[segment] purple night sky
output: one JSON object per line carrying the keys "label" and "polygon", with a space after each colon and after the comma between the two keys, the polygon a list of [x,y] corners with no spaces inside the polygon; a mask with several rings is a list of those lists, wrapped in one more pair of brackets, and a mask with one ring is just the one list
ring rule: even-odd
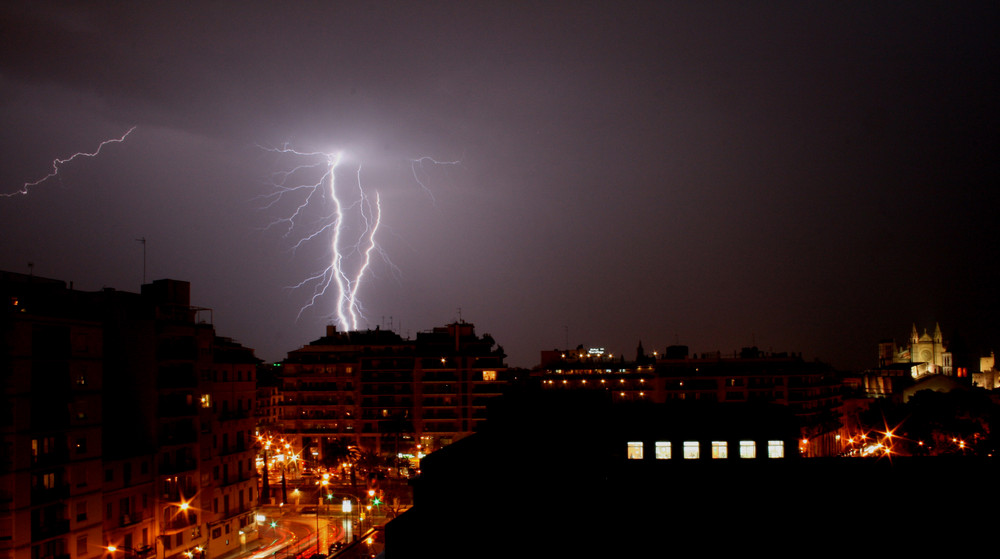
{"label": "purple night sky", "polygon": [[[514,366],[533,366],[540,350],[582,344],[632,356],[639,339],[649,351],[678,342],[698,353],[756,345],[850,368],[873,365],[878,340],[941,324],[946,337],[961,335],[974,350],[1000,349],[998,123],[998,11],[995,3],[770,2],[652,3],[572,2],[198,2],[13,2],[0,5],[0,117],[3,158],[0,193],[10,193],[50,172],[53,159],[88,150],[137,126],[125,141],[64,165],[57,176],[21,195],[0,198],[0,269],[62,279],[81,289],[139,290],[143,270],[140,237],[147,239],[147,277],[190,280],[194,305],[211,307],[219,334],[236,338],[270,361],[322,335],[335,302],[329,297],[296,317],[313,292],[287,289],[330,264],[329,242],[311,242],[292,252],[299,237],[267,225],[295,208],[292,197],[265,208],[272,177],[305,161],[264,149],[287,144],[300,151],[345,151],[352,163],[337,181],[355,179],[359,162],[365,190],[382,198],[380,245],[395,267],[376,257],[358,293],[371,327],[393,325],[405,336],[462,318],[496,337]],[[421,166],[416,181],[413,160],[425,157],[459,164]]]}

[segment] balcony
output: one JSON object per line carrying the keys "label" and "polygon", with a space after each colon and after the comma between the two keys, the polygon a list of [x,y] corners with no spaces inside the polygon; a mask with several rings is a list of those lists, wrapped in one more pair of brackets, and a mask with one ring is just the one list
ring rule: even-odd
{"label": "balcony", "polygon": [[54,501],[64,500],[68,498],[70,494],[70,485],[64,484],[49,488],[41,487],[34,487],[31,491],[31,501],[32,505],[36,505]]}
{"label": "balcony", "polygon": [[196,492],[193,485],[183,485],[170,483],[165,485],[164,489],[161,495],[161,500],[169,502],[181,502],[184,496],[194,495]]}
{"label": "balcony", "polygon": [[422,381],[427,382],[457,382],[458,378],[454,372],[425,372]]}
{"label": "balcony", "polygon": [[59,440],[57,444],[57,448],[51,452],[40,454],[32,457],[32,466],[41,467],[45,467],[63,464],[69,461],[69,451],[65,440]]}
{"label": "balcony", "polygon": [[225,446],[219,449],[218,456],[226,456],[245,452],[248,450],[245,445],[234,444]]}
{"label": "balcony", "polygon": [[46,539],[65,534],[69,532],[70,522],[68,519],[63,519],[46,522],[37,525],[33,523],[31,529],[31,536],[32,542],[34,542]]}
{"label": "balcony", "polygon": [[161,400],[157,410],[158,417],[163,418],[172,418],[190,416],[196,416],[198,412],[197,407],[192,404],[188,404],[182,400],[170,399],[172,400]]}
{"label": "balcony", "polygon": [[234,411],[230,410],[222,413],[219,417],[219,421],[229,421],[242,419],[246,419],[250,417],[250,410],[236,410]]}
{"label": "balcony", "polygon": [[176,517],[165,522],[164,524],[165,530],[171,531],[183,529],[192,526],[196,526],[198,523],[198,518],[196,513],[186,513],[188,514],[181,513]]}
{"label": "balcony", "polygon": [[141,523],[150,519],[152,517],[144,516],[141,512],[134,513],[121,515],[119,521],[119,527],[125,527],[130,526]]}
{"label": "balcony", "polygon": [[173,461],[160,463],[159,475],[170,475],[186,471],[198,469],[195,459],[188,457],[187,457]]}

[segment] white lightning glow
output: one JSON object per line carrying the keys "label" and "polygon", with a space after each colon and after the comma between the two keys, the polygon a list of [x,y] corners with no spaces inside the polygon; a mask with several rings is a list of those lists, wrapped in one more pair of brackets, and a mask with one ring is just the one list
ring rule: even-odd
{"label": "white lightning glow", "polygon": [[24,183],[21,188],[13,192],[7,193],[0,193],[0,196],[6,197],[10,197],[28,194],[29,188],[39,185],[58,175],[61,165],[68,163],[79,157],[96,157],[104,146],[111,143],[121,143],[136,129],[136,125],[127,130],[120,138],[112,138],[104,141],[99,144],[95,151],[90,153],[86,152],[79,152],[65,158],[58,158],[53,160],[52,165],[52,171],[45,176],[34,181]]}
{"label": "white lightning glow", "polygon": [[[374,257],[379,255],[394,273],[398,271],[378,244],[377,237],[381,226],[382,206],[380,194],[375,190],[370,195],[363,186],[360,162],[348,157],[344,152],[308,152],[295,150],[287,145],[279,148],[261,148],[268,151],[310,161],[272,175],[273,192],[262,197],[266,202],[263,209],[272,209],[278,206],[287,208],[285,215],[271,222],[266,228],[284,228],[284,236],[296,239],[292,245],[293,252],[310,243],[327,242],[329,247],[329,264],[290,289],[313,289],[308,302],[300,308],[297,318],[328,296],[336,298],[329,318],[343,331],[357,330],[365,318],[359,294],[362,285],[370,273]],[[414,179],[433,201],[435,197],[428,186],[431,176],[426,167],[432,165],[458,165],[460,161],[438,161],[428,156],[409,160]],[[355,179],[345,182],[344,165],[356,165]]]}
{"label": "white lightning glow", "polygon": [[[312,286],[313,292],[309,300],[299,311],[298,318],[333,289],[336,299],[332,316],[341,330],[357,330],[364,319],[363,308],[358,298],[361,285],[370,267],[373,253],[379,254],[391,266],[386,256],[377,245],[376,237],[381,221],[381,199],[378,192],[374,192],[374,204],[362,186],[361,165],[357,167],[356,179],[357,195],[351,198],[348,193],[338,190],[337,172],[344,159],[344,152],[300,152],[286,146],[268,151],[316,159],[317,163],[297,166],[289,171],[276,174],[273,183],[275,191],[263,198],[270,200],[265,207],[270,208],[287,196],[298,196],[290,215],[275,220],[268,227],[285,226],[285,237],[302,230],[292,250],[319,239],[330,239],[330,263],[320,271],[292,287],[296,289]],[[290,185],[305,173],[323,171],[317,181]],[[306,216],[309,208],[320,208],[324,212],[319,220],[311,220]]]}

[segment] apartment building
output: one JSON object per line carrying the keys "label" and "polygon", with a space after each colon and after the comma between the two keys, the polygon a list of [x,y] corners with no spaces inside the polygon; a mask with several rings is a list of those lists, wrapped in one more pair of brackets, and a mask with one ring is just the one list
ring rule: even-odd
{"label": "apartment building", "polygon": [[289,353],[278,373],[282,398],[277,425],[279,430],[310,458],[321,460],[347,445],[357,445],[366,450],[381,454],[425,454],[474,432],[485,417],[486,400],[499,394],[506,375],[503,351],[488,334],[476,335],[473,323],[459,322],[417,334],[415,339],[404,338],[395,332],[379,329],[363,331],[339,332],[330,325],[325,336]]}

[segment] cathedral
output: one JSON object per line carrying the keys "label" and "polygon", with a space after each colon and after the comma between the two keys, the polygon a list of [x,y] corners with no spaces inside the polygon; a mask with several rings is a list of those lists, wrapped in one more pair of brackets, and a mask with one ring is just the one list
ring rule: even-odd
{"label": "cathedral", "polygon": [[895,341],[883,341],[879,347],[879,356],[880,366],[884,366],[889,364],[908,363],[912,364],[911,371],[913,378],[917,379],[934,374],[953,375],[953,367],[952,354],[947,349],[939,325],[935,324],[934,334],[929,335],[925,329],[923,335],[919,335],[917,328],[913,325],[908,345],[897,347]]}

